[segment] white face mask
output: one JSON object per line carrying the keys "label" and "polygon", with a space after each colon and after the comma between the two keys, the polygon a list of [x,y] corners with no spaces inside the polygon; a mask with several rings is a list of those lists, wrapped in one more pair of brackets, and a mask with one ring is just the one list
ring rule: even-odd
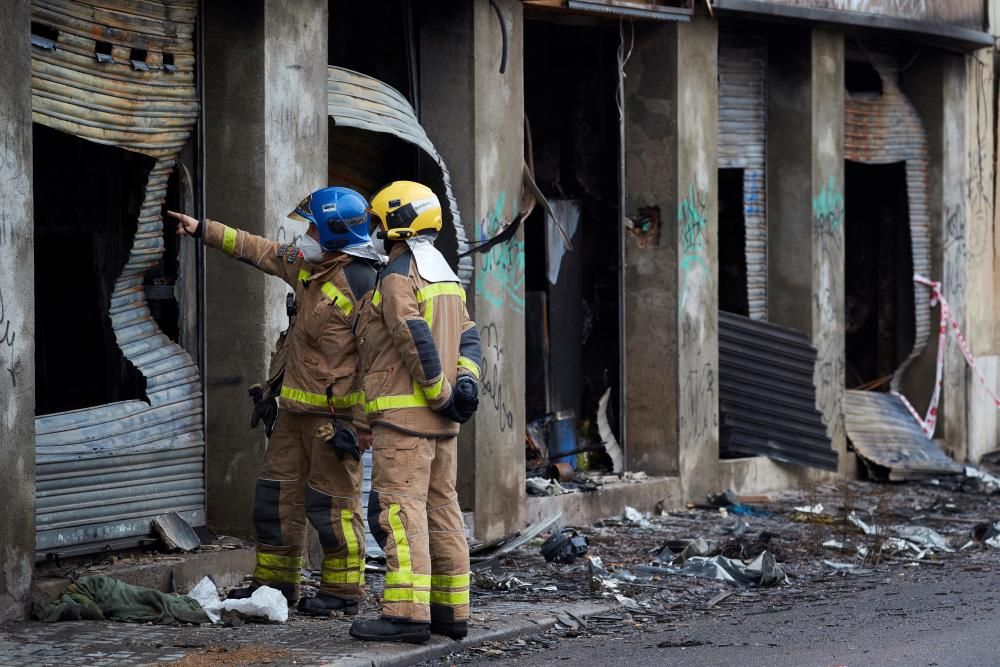
{"label": "white face mask", "polygon": [[299,249],[306,260],[312,263],[318,263],[322,262],[324,253],[322,248],[317,241],[308,236],[304,235],[299,239]]}

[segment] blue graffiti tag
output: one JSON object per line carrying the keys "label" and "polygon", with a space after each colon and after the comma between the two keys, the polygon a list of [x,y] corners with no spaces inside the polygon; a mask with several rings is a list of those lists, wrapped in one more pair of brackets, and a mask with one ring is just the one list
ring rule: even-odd
{"label": "blue graffiti tag", "polygon": [[837,233],[843,223],[844,213],[844,197],[841,191],[836,188],[833,176],[831,176],[827,184],[813,200],[813,212],[816,224],[821,232]]}
{"label": "blue graffiti tag", "polygon": [[690,273],[698,267],[708,271],[708,266],[705,260],[705,253],[706,235],[708,222],[706,214],[707,209],[704,194],[696,192],[691,184],[687,197],[681,201],[678,207],[678,221],[680,229],[681,256],[680,265],[681,280],[680,284],[681,292],[679,303],[679,308],[683,308],[687,291],[686,287]]}
{"label": "blue graffiti tag", "polygon": [[[476,293],[497,308],[509,307],[514,313],[524,314],[523,286],[524,282],[524,242],[515,237],[490,249],[487,253],[483,254],[475,278]],[[476,232],[476,241],[483,242],[495,236],[518,213],[512,211],[510,217],[505,219],[506,193],[502,191],[497,198],[493,209],[482,221]]]}

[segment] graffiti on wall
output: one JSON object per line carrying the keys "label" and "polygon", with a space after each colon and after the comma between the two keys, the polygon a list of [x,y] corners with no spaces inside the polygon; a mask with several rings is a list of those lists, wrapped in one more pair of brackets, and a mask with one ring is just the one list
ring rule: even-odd
{"label": "graffiti on wall", "polygon": [[481,327],[482,362],[481,371],[481,385],[484,396],[489,398],[490,403],[499,415],[499,426],[501,432],[513,431],[514,425],[514,413],[509,401],[509,395],[505,395],[502,373],[502,368],[504,356],[504,348],[500,340],[498,327],[493,322]]}
{"label": "graffiti on wall", "polygon": [[16,378],[15,371],[14,354],[13,350],[17,332],[14,324],[8,317],[5,306],[3,292],[0,288],[0,364],[8,364],[4,366],[11,378],[12,386],[16,386]]}
{"label": "graffiti on wall", "polygon": [[[523,291],[525,266],[524,259],[524,242],[515,237],[503,243],[498,244],[482,255],[476,272],[475,283],[476,294],[495,307],[510,309],[513,313],[523,315],[524,311],[524,300]],[[481,220],[476,232],[476,242],[481,243],[492,238],[504,228],[518,213],[512,210],[509,216],[504,217],[507,198],[505,192],[501,192],[497,198],[491,211]]]}
{"label": "graffiti on wall", "polygon": [[696,191],[691,184],[686,198],[681,201],[678,207],[678,218],[681,253],[679,268],[680,276],[680,289],[679,308],[682,312],[690,290],[698,290],[697,283],[690,280],[695,272],[700,270],[708,276],[710,272],[706,259],[706,241],[708,222],[707,194],[701,191]]}
{"label": "graffiti on wall", "polygon": [[817,350],[817,360],[814,375],[817,392],[817,409],[822,413],[831,438],[838,439],[843,429],[841,414],[842,396],[845,375],[844,336],[842,328],[838,323],[843,322],[843,226],[845,211],[844,194],[831,175],[827,182],[812,202],[814,241],[817,263],[813,270],[817,271],[813,305],[813,340]]}

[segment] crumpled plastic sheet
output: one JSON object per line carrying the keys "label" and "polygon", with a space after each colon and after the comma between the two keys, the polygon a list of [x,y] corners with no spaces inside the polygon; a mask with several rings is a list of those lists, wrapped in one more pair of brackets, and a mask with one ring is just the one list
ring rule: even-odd
{"label": "crumpled plastic sheet", "polygon": [[624,519],[629,523],[637,526],[641,528],[650,528],[652,525],[645,515],[634,508],[629,506],[626,506],[624,514]]}
{"label": "crumpled plastic sheet", "polygon": [[900,526],[894,526],[892,530],[897,536],[909,542],[916,544],[921,547],[941,550],[947,552],[954,552],[947,539],[935,530],[927,527],[914,525],[904,525]]}
{"label": "crumpled plastic sheet", "polygon": [[639,574],[675,574],[708,578],[723,581],[739,587],[754,586],[768,587],[787,582],[787,576],[770,552],[765,550],[749,563],[719,555],[711,557],[695,556],[689,558],[680,566],[659,567],[641,566],[634,568]]}
{"label": "crumpled plastic sheet", "polygon": [[476,586],[484,590],[511,591],[524,588],[530,588],[533,584],[520,579],[512,574],[504,576],[498,576],[489,572],[474,572],[474,582]]}
{"label": "crumpled plastic sheet", "polygon": [[187,594],[200,604],[213,623],[217,623],[221,620],[223,611],[232,611],[237,612],[247,617],[262,618],[275,622],[285,623],[288,619],[288,609],[287,600],[281,592],[268,586],[262,586],[256,589],[251,597],[238,600],[220,600],[216,585],[207,575]]}
{"label": "crumpled plastic sheet", "polygon": [[989,473],[978,469],[972,466],[965,466],[965,477],[970,478],[977,479],[986,491],[990,493],[995,493],[1000,492],[1000,478]]}
{"label": "crumpled plastic sheet", "polygon": [[526,490],[530,495],[547,496],[553,496],[565,494],[574,493],[574,491],[561,486],[557,480],[547,480],[539,478],[526,478]]}

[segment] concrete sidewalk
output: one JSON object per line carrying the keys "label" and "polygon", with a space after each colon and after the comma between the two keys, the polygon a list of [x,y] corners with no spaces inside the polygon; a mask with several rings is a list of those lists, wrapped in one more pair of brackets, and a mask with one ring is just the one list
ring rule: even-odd
{"label": "concrete sidewalk", "polygon": [[[315,665],[374,666],[409,665],[478,646],[484,643],[540,633],[554,626],[560,613],[581,617],[602,613],[618,605],[599,598],[584,602],[568,602],[555,599],[546,605],[533,602],[507,602],[494,596],[475,604],[470,636],[459,642],[436,636],[426,645],[360,643],[347,635],[351,618],[316,619],[292,613],[287,624],[249,624],[234,628],[218,626],[180,627],[85,621],[47,624],[32,622],[15,623],[0,630],[0,664],[21,667],[25,665],[177,665],[181,667],[195,667],[203,665]],[[377,614],[370,594],[365,614]]]}

